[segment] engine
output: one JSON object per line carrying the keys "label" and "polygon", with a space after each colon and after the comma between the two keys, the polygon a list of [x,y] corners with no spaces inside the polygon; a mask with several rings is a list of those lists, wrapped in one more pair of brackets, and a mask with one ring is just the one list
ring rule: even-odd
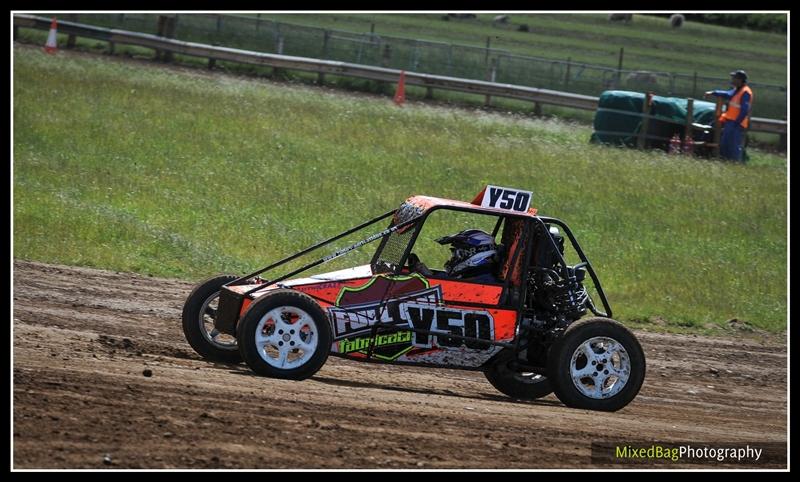
{"label": "engine", "polygon": [[[564,252],[564,238],[559,233],[557,227],[549,227],[549,234],[541,225],[535,234],[536,238],[534,249],[528,288],[528,308],[532,310],[537,321],[550,325],[565,325],[580,318],[586,313],[589,296],[583,284],[586,272],[581,265],[566,266],[561,262]],[[555,244],[550,240],[551,236]]]}

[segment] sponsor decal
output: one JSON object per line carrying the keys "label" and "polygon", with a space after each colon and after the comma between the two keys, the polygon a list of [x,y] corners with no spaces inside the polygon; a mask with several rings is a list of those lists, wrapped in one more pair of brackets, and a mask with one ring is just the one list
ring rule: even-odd
{"label": "sponsor decal", "polygon": [[357,352],[366,356],[372,345],[372,357],[387,361],[393,361],[410,351],[413,347],[411,344],[413,332],[409,331],[401,331],[393,333],[378,335],[374,338],[370,337],[362,337],[342,340],[338,342],[338,352],[344,354],[350,354]]}
{"label": "sponsor decal", "polygon": [[408,326],[408,320],[400,316],[402,304],[412,302],[435,306],[442,298],[440,287],[435,287],[419,291],[407,293],[382,302],[379,297],[377,301],[356,305],[350,305],[345,308],[337,307],[332,307],[328,309],[334,333],[334,340],[369,332],[372,326],[379,322],[386,325]]}
{"label": "sponsor decal", "polygon": [[[430,348],[435,346],[455,348],[465,346],[471,349],[487,350],[490,346],[482,340],[494,340],[494,319],[488,311],[452,308],[441,306],[443,298],[440,285],[430,288],[427,280],[418,274],[408,276],[376,276],[361,287],[344,287],[337,298],[337,305],[328,309],[334,333],[334,340],[348,339],[369,333],[372,327],[377,323],[435,332],[431,334],[414,332],[412,340],[414,346]],[[451,337],[446,334],[477,338],[481,340],[466,340]],[[342,349],[351,347],[346,343],[340,342],[340,352],[345,353]],[[360,351],[359,347],[349,351]]]}

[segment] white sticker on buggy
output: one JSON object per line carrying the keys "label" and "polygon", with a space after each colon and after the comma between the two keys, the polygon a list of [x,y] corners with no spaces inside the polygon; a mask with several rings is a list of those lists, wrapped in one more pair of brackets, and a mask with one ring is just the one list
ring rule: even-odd
{"label": "white sticker on buggy", "polygon": [[488,185],[484,193],[481,206],[484,207],[508,210],[518,212],[528,212],[532,198],[532,192],[525,191],[512,188],[502,187]]}

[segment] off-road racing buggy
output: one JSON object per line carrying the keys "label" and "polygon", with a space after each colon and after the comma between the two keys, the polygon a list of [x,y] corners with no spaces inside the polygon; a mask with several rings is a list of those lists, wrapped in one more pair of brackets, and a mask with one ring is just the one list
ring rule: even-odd
{"label": "off-road racing buggy", "polygon": [[[409,197],[400,207],[249,274],[216,276],[199,284],[190,294],[183,309],[183,329],[189,344],[205,359],[227,362],[245,361],[254,372],[265,376],[301,380],[316,374],[330,354],[355,360],[483,371],[489,382],[502,393],[517,399],[534,400],[554,392],[566,406],[612,412],[626,406],[637,395],[645,375],[645,358],[639,342],[627,328],[611,318],[611,309],[595,272],[567,225],[559,219],[540,216],[530,207],[531,192],[489,185],[471,202],[420,196]],[[412,252],[426,226],[440,213],[453,213],[485,221],[500,248],[493,283],[454,279],[441,270],[427,269],[425,275],[412,269],[418,256]],[[389,227],[354,244],[269,280],[264,274],[391,216]],[[294,276],[377,240],[381,240],[369,264],[298,279]],[[599,310],[585,285],[588,276],[604,310]],[[577,256],[576,263],[570,266],[566,259]],[[570,240],[571,250],[565,251],[565,238]]]}

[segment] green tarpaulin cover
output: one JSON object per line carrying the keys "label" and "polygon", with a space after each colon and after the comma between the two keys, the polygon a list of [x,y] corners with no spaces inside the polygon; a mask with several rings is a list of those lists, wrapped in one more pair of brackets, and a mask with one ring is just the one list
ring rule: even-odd
{"label": "green tarpaulin cover", "polygon": [[[594,131],[591,137],[592,142],[634,146],[643,122],[642,109],[646,94],[637,92],[612,90],[603,92],[599,98],[598,108],[594,118]],[[688,101],[684,98],[653,96],[649,114],[655,118],[650,118],[647,135],[647,145],[663,145],[676,133],[682,136],[685,129]],[[713,122],[716,107],[715,103],[695,100],[693,107],[693,123],[709,127]],[[696,133],[695,140],[700,140],[702,131]]]}

